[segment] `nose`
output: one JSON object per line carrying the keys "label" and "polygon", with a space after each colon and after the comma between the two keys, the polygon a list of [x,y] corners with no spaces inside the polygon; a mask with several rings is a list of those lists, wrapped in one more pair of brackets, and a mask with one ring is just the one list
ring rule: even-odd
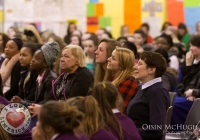
{"label": "nose", "polygon": [[19,60],[22,60],[22,56],[20,54]]}
{"label": "nose", "polygon": [[4,50],[4,51],[8,51],[8,50],[7,46]]}
{"label": "nose", "polygon": [[98,49],[94,52],[96,56],[98,53]]}
{"label": "nose", "polygon": [[89,49],[89,47],[85,47],[84,50],[85,53],[87,53]]}
{"label": "nose", "polygon": [[110,62],[110,58],[111,58],[110,56],[107,60]]}
{"label": "nose", "polygon": [[34,63],[35,59],[33,58],[32,57],[31,63]]}
{"label": "nose", "polygon": [[137,70],[138,66],[138,64],[135,64],[133,68],[135,70]]}
{"label": "nose", "polygon": [[63,57],[62,58],[61,56],[60,61],[63,62]]}

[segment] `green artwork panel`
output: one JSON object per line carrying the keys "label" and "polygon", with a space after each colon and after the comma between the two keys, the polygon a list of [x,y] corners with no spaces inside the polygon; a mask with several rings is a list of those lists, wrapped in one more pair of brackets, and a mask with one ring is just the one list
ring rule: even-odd
{"label": "green artwork panel", "polygon": [[95,16],[95,4],[93,3],[88,3],[87,6],[87,16]]}
{"label": "green artwork panel", "polygon": [[105,17],[101,16],[103,17],[99,17],[99,27],[101,28],[105,28],[109,26],[111,26],[111,18],[109,17]]}
{"label": "green artwork panel", "polygon": [[200,0],[184,0],[184,6],[186,7],[190,7],[199,6],[200,9]]}

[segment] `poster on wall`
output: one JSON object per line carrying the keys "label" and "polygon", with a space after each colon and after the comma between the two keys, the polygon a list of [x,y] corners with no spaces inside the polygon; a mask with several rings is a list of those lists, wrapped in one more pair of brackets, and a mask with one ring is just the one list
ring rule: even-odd
{"label": "poster on wall", "polygon": [[5,19],[3,20],[7,21],[11,21],[15,22],[20,21],[31,21],[35,20],[33,18],[33,0],[19,0],[15,1],[11,0],[5,0],[4,3],[5,3],[4,6],[4,11]]}
{"label": "poster on wall", "polygon": [[[20,22],[26,23],[35,22],[33,23],[39,22],[41,23],[40,27],[41,31],[48,30],[46,29],[52,30],[57,33],[58,36],[63,37],[66,33],[65,27],[66,29],[68,24],[67,20],[72,20],[72,19],[77,21],[77,28],[84,32],[86,31],[86,6],[85,1],[81,0],[75,0],[71,1],[67,0],[39,0],[41,1],[33,0],[16,0],[18,1],[10,0],[5,0],[5,6],[4,10],[5,16],[4,22],[5,20],[5,25],[10,25],[9,22],[22,23]],[[4,31],[7,30],[6,28]]]}
{"label": "poster on wall", "polygon": [[156,36],[160,35],[160,31],[161,25],[165,20],[165,1],[163,0],[142,0],[142,20],[143,24],[145,22],[149,24],[150,28],[150,32],[149,34],[153,37],[158,37]]}
{"label": "poster on wall", "polygon": [[69,0],[71,1],[66,0],[62,0],[62,20],[66,21],[70,19],[77,20],[77,24],[76,24],[79,30],[81,30],[83,32],[87,31],[86,30],[87,23],[86,10],[86,4],[84,0]]}
{"label": "poster on wall", "polygon": [[194,34],[196,31],[196,25],[198,21],[199,23],[200,19],[200,18],[196,18],[199,17],[200,13],[200,7],[185,7],[184,11],[185,13],[185,22],[187,26],[188,30],[190,34]]}
{"label": "poster on wall", "polygon": [[142,18],[142,20],[143,24],[144,22],[149,24],[150,28],[150,32],[149,33],[152,37],[156,37],[160,35],[161,34],[160,30],[161,24],[161,19],[158,17],[146,17]]}

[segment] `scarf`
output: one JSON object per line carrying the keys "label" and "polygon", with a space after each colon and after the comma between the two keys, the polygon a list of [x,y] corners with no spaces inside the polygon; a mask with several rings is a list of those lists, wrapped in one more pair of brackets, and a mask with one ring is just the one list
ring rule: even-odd
{"label": "scarf", "polygon": [[19,55],[20,57],[19,53],[15,55],[10,59],[6,58],[3,62],[2,66],[1,67],[0,72],[2,79],[2,85],[6,84],[5,83],[11,75],[12,70],[14,66],[17,62],[19,59]]}

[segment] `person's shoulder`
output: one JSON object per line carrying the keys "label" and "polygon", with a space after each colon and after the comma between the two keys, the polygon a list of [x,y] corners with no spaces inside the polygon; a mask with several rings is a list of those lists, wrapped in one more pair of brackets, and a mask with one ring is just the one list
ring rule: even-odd
{"label": "person's shoulder", "polygon": [[164,86],[162,81],[160,82],[158,82],[154,84],[149,87],[150,91],[157,92],[162,92],[160,91],[164,92],[168,92],[165,86]]}
{"label": "person's shoulder", "polygon": [[84,75],[86,76],[84,77],[93,77],[91,72],[85,67],[79,67],[77,73],[79,75],[85,76]]}
{"label": "person's shoulder", "polygon": [[23,68],[20,63],[20,61],[17,61],[14,66],[13,68],[20,68],[20,72],[22,68],[23,70]]}
{"label": "person's shoulder", "polygon": [[73,140],[71,139],[76,140],[90,140],[82,134],[76,134],[79,136],[75,136],[73,133],[64,133],[66,134],[62,134],[55,138],[55,140],[62,140],[66,139]]}
{"label": "person's shoulder", "polygon": [[130,118],[123,114],[124,113],[118,112],[120,113],[115,113],[115,115],[118,119],[119,121],[123,121],[122,120],[130,123],[134,123]]}
{"label": "person's shoulder", "polygon": [[54,71],[50,70],[49,72],[52,78],[56,78],[57,76],[57,75]]}
{"label": "person's shoulder", "polygon": [[91,136],[90,140],[117,140],[117,139],[113,134],[109,132],[104,129],[99,129],[96,133]]}
{"label": "person's shoulder", "polygon": [[138,82],[135,78],[135,77],[131,75],[132,76],[128,76],[124,78],[121,82],[128,82],[126,81],[134,82]]}

